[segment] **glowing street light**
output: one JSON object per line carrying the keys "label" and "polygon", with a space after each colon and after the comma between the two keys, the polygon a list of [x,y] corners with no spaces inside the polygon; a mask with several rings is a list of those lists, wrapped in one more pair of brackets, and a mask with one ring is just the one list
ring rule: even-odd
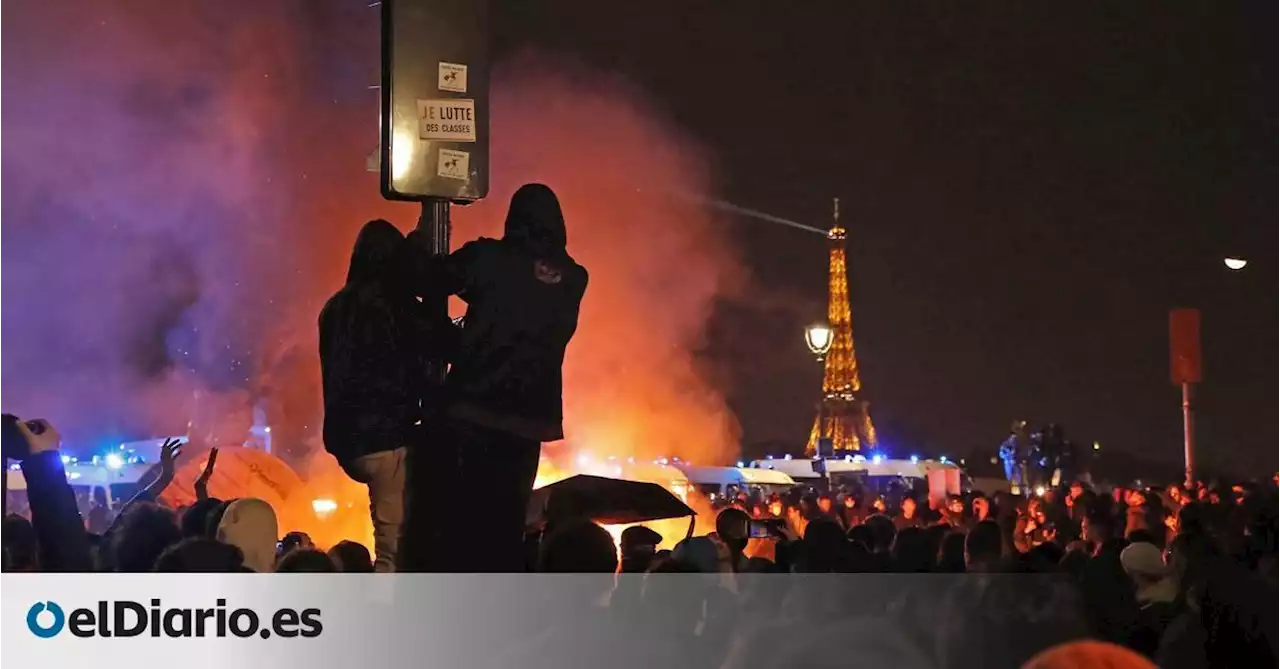
{"label": "glowing street light", "polygon": [[825,324],[814,324],[805,329],[805,340],[808,347],[812,353],[821,358],[829,351],[833,342],[833,332],[829,325]]}
{"label": "glowing street light", "polygon": [[1235,257],[1227,257],[1223,259],[1224,266],[1233,271],[1237,271],[1245,268],[1248,263],[1246,259]]}
{"label": "glowing street light", "polygon": [[[828,324],[819,323],[811,325],[805,329],[805,338],[806,344],[810,350],[817,358],[819,362],[823,362],[826,354],[831,348],[834,338],[832,329]],[[819,466],[826,467],[822,463],[822,459],[825,454],[825,447],[829,446],[829,441],[827,437],[825,409],[826,397],[819,398],[817,423],[818,427],[817,440],[815,444],[815,454],[819,462]]]}

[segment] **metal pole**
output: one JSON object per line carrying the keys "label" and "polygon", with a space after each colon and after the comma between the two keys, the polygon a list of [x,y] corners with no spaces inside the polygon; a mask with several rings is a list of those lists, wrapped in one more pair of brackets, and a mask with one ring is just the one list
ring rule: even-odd
{"label": "metal pole", "polygon": [[[417,224],[420,242],[432,257],[446,255],[450,252],[451,223],[450,218],[450,202],[444,199],[432,198],[421,202],[421,212]],[[448,317],[448,297],[442,297],[429,303],[423,303],[431,322],[441,322]],[[443,385],[447,362],[439,358],[433,358],[428,364],[428,378],[436,389]]]}
{"label": "metal pole", "polygon": [[[821,449],[822,440],[826,438],[825,419],[825,401],[826,397],[825,388],[823,388],[820,393],[817,409],[818,427],[818,434],[815,443],[815,450],[817,455],[823,456]],[[825,368],[825,359],[824,355],[817,355],[817,362]]]}
{"label": "metal pole", "polygon": [[[444,564],[437,555],[444,539],[432,524],[432,516],[425,501],[415,499],[414,490],[427,490],[429,482],[424,480],[425,466],[416,455],[426,450],[422,442],[409,447],[405,465],[405,515],[402,523],[398,548],[396,570],[402,572],[428,572],[441,571]],[[450,204],[448,200],[432,198],[422,201],[414,243],[433,257],[447,254],[450,246]],[[432,358],[427,362],[426,383],[423,391],[422,406],[428,413],[440,405],[447,363],[438,350],[431,350]],[[448,316],[448,296],[424,298],[422,308],[432,321],[438,323]],[[423,415],[424,430],[419,439],[426,439],[426,423],[432,416]],[[442,444],[434,444],[433,453],[440,453]],[[457,465],[452,468],[456,475]]]}
{"label": "metal pole", "polygon": [[1193,412],[1191,400],[1191,384],[1187,382],[1182,382],[1182,405],[1184,429],[1184,444],[1185,482],[1189,490],[1195,481],[1194,472],[1194,433]]}

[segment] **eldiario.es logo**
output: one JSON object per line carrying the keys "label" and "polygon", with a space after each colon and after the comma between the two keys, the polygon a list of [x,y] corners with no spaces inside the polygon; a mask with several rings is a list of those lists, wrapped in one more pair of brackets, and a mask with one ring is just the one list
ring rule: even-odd
{"label": "eldiario.es logo", "polygon": [[265,639],[275,636],[290,638],[315,638],[323,632],[318,608],[298,609],[285,608],[275,611],[264,627],[257,612],[246,608],[226,609],[226,599],[217,599],[213,608],[163,608],[159,599],[151,599],[149,608],[138,602],[126,600],[98,601],[95,608],[75,608],[68,613],[58,604],[51,601],[37,602],[28,609],[26,622],[31,633],[40,638],[56,637],[65,629],[76,637],[128,638],[141,636],[178,638],[231,637],[247,638],[255,636]]}

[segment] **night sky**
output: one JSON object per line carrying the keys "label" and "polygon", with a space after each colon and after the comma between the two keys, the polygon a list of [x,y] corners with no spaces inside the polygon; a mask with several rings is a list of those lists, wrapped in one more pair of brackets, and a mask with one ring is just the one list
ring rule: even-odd
{"label": "night sky", "polygon": [[[612,3],[549,1],[496,3],[495,49],[532,45],[569,54],[632,79],[713,151],[725,200],[823,227],[829,219],[830,198],[839,196],[847,225],[855,342],[874,418],[890,448],[935,453],[995,446],[1013,418],[1063,423],[1069,436],[1162,463],[1181,463],[1180,394],[1168,381],[1167,309],[1178,304],[1203,308],[1205,382],[1198,393],[1200,461],[1244,473],[1274,470],[1277,416],[1276,172],[1275,3],[1089,2],[1063,3],[850,2]],[[755,303],[725,305],[716,316],[707,354],[726,371],[722,385],[739,417],[748,456],[794,443],[810,424],[819,371],[802,344],[802,325],[824,316],[826,253],[822,238],[745,219],[733,224],[754,275]],[[1228,253],[1249,258],[1247,270],[1229,274],[1220,261]]]}
{"label": "night sky", "polygon": [[[540,130],[517,119],[541,82],[508,67],[502,105],[508,134],[528,140],[523,152],[494,148],[495,166],[537,162],[551,175],[625,174],[635,164],[658,170],[687,137],[692,158],[665,178],[634,177],[647,186],[694,174],[700,195],[825,228],[836,196],[847,228],[854,334],[864,388],[883,443],[898,456],[993,452],[1013,419],[1062,423],[1071,438],[1167,466],[1181,463],[1180,394],[1168,379],[1167,310],[1177,305],[1203,308],[1205,383],[1198,389],[1200,462],[1244,475],[1276,469],[1277,276],[1275,2],[976,2],[491,0],[496,71],[530,51],[592,70],[577,81],[572,67],[547,80],[605,118],[598,125],[577,109],[579,125],[640,130],[560,152],[540,144]],[[41,412],[86,442],[171,427],[192,387],[245,395],[268,388],[301,434],[316,432],[315,313],[340,281],[358,223],[378,215],[412,226],[413,207],[381,202],[363,160],[376,145],[377,12],[365,0],[85,3],[54,1],[6,6],[4,86],[4,379],[6,411]],[[613,322],[606,300],[651,331],[625,338],[580,330],[577,342],[657,337],[671,350],[699,337],[699,371],[731,404],[746,457],[799,449],[811,425],[822,372],[802,343],[803,326],[825,317],[827,246],[820,236],[747,218],[719,216],[716,230],[669,236],[630,201],[616,219],[593,208],[591,225],[622,228],[569,237],[593,275],[595,322]],[[505,192],[459,216],[459,241],[496,228]],[[699,286],[669,304],[615,284],[629,279],[616,257],[650,285]],[[609,102],[616,86],[592,101],[603,73],[647,101],[647,106]],[[748,271],[732,292],[719,285],[729,256]],[[602,377],[624,366],[608,352],[589,359]],[[719,414],[719,397],[703,405],[670,391],[689,411]],[[638,109],[664,117],[657,131],[629,116]],[[717,299],[706,337],[701,337],[705,296]],[[1244,272],[1226,271],[1226,254],[1250,260]],[[591,132],[562,127],[546,134],[555,140]],[[652,373],[662,354],[632,362]],[[685,243],[725,246],[691,254]],[[555,106],[539,99],[530,118]]]}

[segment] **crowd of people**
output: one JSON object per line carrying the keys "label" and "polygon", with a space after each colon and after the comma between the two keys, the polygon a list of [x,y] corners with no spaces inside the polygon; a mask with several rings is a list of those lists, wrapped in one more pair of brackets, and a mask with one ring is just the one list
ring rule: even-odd
{"label": "crowd of people", "polygon": [[[961,666],[942,649],[964,647],[984,654],[981,666],[1021,666],[1039,652],[1077,640],[1105,642],[1089,651],[1129,658],[1117,666],[1194,667],[1259,666],[1276,660],[1276,484],[1275,479],[1223,488],[1116,489],[1103,495],[1078,482],[1029,499],[1007,494],[951,496],[935,508],[908,495],[891,508],[878,496],[865,511],[856,495],[811,490],[753,505],[736,498],[718,511],[714,533],[683,539],[670,550],[658,550],[664,538],[645,526],[628,527],[616,546],[608,530],[584,518],[556,518],[531,553],[516,554],[526,571],[614,575],[592,599],[590,635],[650,630],[648,652],[677,651],[701,666],[773,665],[799,651],[823,656],[821,639],[852,634],[859,640],[893,620],[892,632],[876,631],[873,643],[907,655],[906,666]],[[322,552],[305,534],[280,529],[272,506],[258,499],[218,500],[199,487],[199,499],[187,508],[170,509],[155,500],[169,480],[179,443],[167,443],[156,480],[129,503],[102,534],[90,532],[65,475],[56,430],[44,421],[15,422],[24,443],[4,449],[19,458],[27,482],[30,519],[10,513],[3,525],[5,571],[232,572],[373,572],[373,559],[364,545],[346,540]],[[557,634],[583,634],[579,619],[534,635],[547,653],[563,653]],[[800,651],[788,641],[802,628],[816,648]],[[693,595],[680,575],[709,578]],[[675,593],[662,583],[684,584]]]}

